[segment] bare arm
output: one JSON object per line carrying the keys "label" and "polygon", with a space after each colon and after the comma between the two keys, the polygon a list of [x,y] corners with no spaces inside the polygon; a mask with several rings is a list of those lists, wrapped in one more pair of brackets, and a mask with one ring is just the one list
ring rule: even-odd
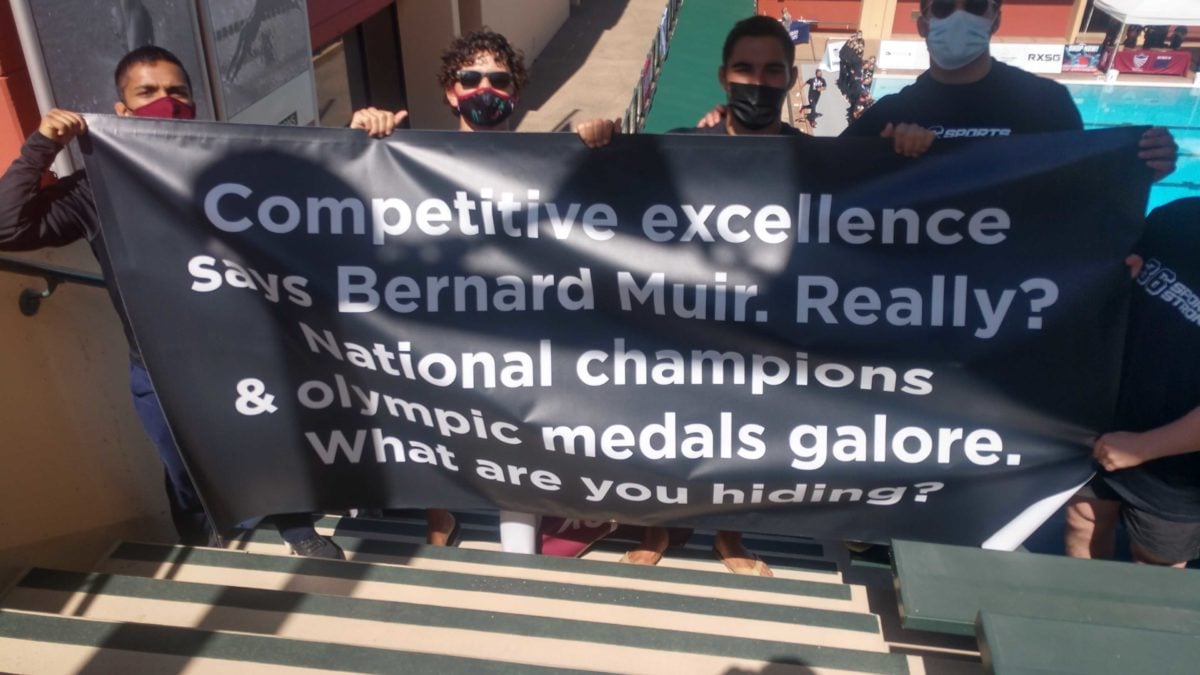
{"label": "bare arm", "polygon": [[1168,424],[1140,433],[1120,431],[1105,434],[1098,438],[1094,445],[1094,457],[1108,471],[1131,468],[1152,460],[1200,451],[1200,406],[1182,417]]}

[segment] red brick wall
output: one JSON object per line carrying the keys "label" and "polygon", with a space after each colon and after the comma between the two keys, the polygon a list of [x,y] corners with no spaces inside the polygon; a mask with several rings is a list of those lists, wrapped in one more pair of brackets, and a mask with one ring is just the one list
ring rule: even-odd
{"label": "red brick wall", "polygon": [[1073,18],[1073,0],[1005,0],[1002,6],[1002,20],[998,36],[1003,37],[1039,37],[1065,39]]}
{"label": "red brick wall", "polygon": [[40,118],[30,80],[22,53],[9,3],[0,3],[0,168],[6,168],[17,155],[24,138],[36,128]]}
{"label": "red brick wall", "polygon": [[[1005,0],[1002,5],[1002,21],[997,36],[1013,38],[1049,38],[1064,39],[1072,23],[1073,0]],[[913,12],[919,11],[919,0],[898,0],[894,17],[893,35],[914,35],[918,32],[915,22],[911,17]]]}
{"label": "red brick wall", "polygon": [[793,19],[803,18],[824,23],[833,23],[835,28],[841,28],[838,23],[849,23],[855,28],[861,19],[862,0],[758,0],[758,13],[767,15],[777,19],[781,16],[782,10],[786,6]]}

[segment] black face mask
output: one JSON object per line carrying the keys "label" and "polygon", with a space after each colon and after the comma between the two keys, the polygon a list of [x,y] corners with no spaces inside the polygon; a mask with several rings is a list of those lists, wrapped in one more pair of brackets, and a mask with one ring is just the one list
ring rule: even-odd
{"label": "black face mask", "polygon": [[762,129],[780,120],[781,106],[787,94],[785,89],[763,85],[729,83],[728,107],[736,120],[745,127],[752,130]]}
{"label": "black face mask", "polygon": [[514,111],[515,103],[514,98],[506,93],[488,88],[481,88],[458,98],[458,112],[475,126],[487,128],[494,127],[506,121]]}

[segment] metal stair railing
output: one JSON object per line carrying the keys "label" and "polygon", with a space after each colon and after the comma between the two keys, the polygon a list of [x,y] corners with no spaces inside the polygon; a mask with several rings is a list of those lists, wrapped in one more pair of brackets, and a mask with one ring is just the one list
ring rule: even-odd
{"label": "metal stair railing", "polygon": [[41,303],[52,295],[59,285],[66,283],[73,283],[87,286],[106,287],[104,279],[97,274],[4,256],[0,256],[0,271],[42,278],[46,284],[46,290],[38,290],[34,288],[24,288],[18,298],[18,307],[24,316],[35,316],[39,310]]}

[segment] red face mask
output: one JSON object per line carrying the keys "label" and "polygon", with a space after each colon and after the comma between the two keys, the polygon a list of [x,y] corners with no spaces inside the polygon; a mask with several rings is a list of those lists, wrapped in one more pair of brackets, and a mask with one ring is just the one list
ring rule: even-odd
{"label": "red face mask", "polygon": [[164,96],[138,108],[131,111],[132,115],[140,117],[166,119],[174,119],[191,120],[195,119],[195,106],[180,101],[170,96]]}

